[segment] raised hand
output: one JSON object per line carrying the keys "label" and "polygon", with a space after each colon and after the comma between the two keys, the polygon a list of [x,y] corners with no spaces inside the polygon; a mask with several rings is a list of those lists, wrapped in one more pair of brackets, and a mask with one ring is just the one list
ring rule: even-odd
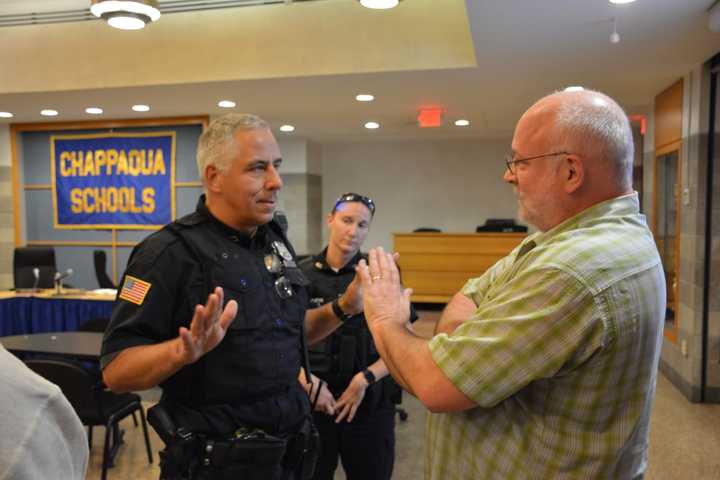
{"label": "raised hand", "polygon": [[345,313],[354,315],[363,312],[363,300],[362,285],[358,274],[356,274],[351,283],[350,283],[340,299],[340,306]]}
{"label": "raised hand", "polygon": [[396,262],[397,257],[390,253],[384,252],[383,247],[369,250],[369,265],[362,260],[359,264],[357,271],[362,283],[364,302],[364,312],[367,322],[371,329],[383,322],[392,322],[404,324],[409,320],[410,312],[410,301],[411,289],[404,289],[400,282],[400,277]]}
{"label": "raised hand", "polygon": [[176,352],[184,364],[194,363],[203,355],[217,346],[223,339],[229,326],[236,316],[238,307],[237,302],[231,299],[222,310],[224,295],[222,287],[218,287],[209,295],[205,306],[196,305],[190,328],[180,327],[179,332],[179,340]]}

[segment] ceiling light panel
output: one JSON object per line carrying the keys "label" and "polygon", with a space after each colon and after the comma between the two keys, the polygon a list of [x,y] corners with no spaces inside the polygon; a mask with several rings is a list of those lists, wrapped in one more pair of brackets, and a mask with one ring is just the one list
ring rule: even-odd
{"label": "ceiling light panel", "polygon": [[374,100],[374,96],[371,94],[359,94],[355,97],[357,101],[362,102],[369,102]]}
{"label": "ceiling light panel", "polygon": [[43,116],[50,116],[48,117],[58,116],[59,114],[60,113],[56,110],[50,109],[44,109],[39,113]]}
{"label": "ceiling light panel", "polygon": [[10,112],[0,111],[0,118],[12,118],[14,115]]}
{"label": "ceiling light panel", "polygon": [[132,110],[138,112],[146,112],[150,110],[150,107],[147,105],[141,104],[137,104],[132,106]]}
{"label": "ceiling light panel", "polygon": [[360,0],[360,4],[365,7],[371,9],[390,9],[396,7],[399,3],[400,0]]}

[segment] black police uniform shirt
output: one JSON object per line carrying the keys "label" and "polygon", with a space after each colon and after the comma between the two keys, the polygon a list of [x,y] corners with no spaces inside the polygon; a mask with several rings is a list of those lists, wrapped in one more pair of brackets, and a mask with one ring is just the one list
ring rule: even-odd
{"label": "black police uniform shirt", "polygon": [[[326,339],[310,347],[310,359],[312,372],[326,382],[333,395],[338,398],[348,386],[353,376],[379,359],[379,355],[377,351],[363,314],[361,313],[344,320],[341,326]],[[359,252],[344,266],[336,272],[326,262],[327,247],[319,255],[305,259],[300,262],[301,269],[310,282],[308,289],[309,303],[307,308],[314,308],[330,302],[343,294],[355,276],[355,267],[361,259],[367,260],[367,256]],[[365,397],[358,410],[358,414],[383,407],[390,407],[399,402],[400,389],[389,375],[367,389]],[[417,318],[415,310],[411,305],[410,321],[414,322]]]}
{"label": "black police uniform shirt", "polygon": [[[252,237],[230,228],[212,216],[206,207],[204,195],[200,199],[195,212],[176,221],[146,238],[133,250],[103,342],[101,363],[105,366],[122,350],[130,347],[155,344],[178,337],[179,326],[189,327],[196,304],[206,304],[208,294],[217,286],[224,287],[225,303],[233,298],[238,304],[238,312],[221,343],[193,364],[184,367],[161,383],[164,401],[178,425],[196,432],[227,435],[242,425],[258,427],[270,433],[290,433],[309,415],[309,401],[297,378],[301,363],[301,339],[307,296],[304,285],[307,281],[293,262],[292,249],[275,221],[258,227]],[[265,266],[265,257],[277,251],[278,242],[282,242],[285,267],[282,272],[272,275]],[[281,275],[286,276],[292,286],[292,296],[282,299],[276,290],[275,283]]]}

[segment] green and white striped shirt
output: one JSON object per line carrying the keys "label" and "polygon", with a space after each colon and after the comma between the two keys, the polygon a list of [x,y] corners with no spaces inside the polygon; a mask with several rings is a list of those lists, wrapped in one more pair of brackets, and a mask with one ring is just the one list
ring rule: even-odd
{"label": "green and white striped shirt", "polygon": [[468,281],[462,290],[478,307],[473,316],[450,334],[436,335],[429,344],[433,359],[455,386],[479,405],[461,413],[429,414],[426,444],[426,478],[437,480],[460,479],[630,479],[642,474],[646,467],[650,409],[654,395],[666,304],[665,281],[661,262],[652,235],[639,211],[637,193],[599,203],[548,231],[532,235],[480,277]]}

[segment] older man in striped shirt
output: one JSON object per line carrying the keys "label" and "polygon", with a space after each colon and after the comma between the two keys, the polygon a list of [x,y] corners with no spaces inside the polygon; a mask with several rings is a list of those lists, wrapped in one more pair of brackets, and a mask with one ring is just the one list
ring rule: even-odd
{"label": "older man in striped shirt", "polygon": [[360,267],[365,293],[365,314],[379,350],[394,377],[430,410],[426,442],[426,479],[639,479],[646,469],[649,420],[655,388],[666,300],[662,263],[632,187],[633,144],[628,120],[622,109],[609,97],[594,91],[555,93],[540,100],[523,115],[516,128],[504,180],[513,186],[518,200],[520,217],[540,230],[481,276],[468,281],[447,306],[430,341],[419,338],[406,329],[410,291],[402,290],[392,256],[379,249],[371,251],[369,264]]}

